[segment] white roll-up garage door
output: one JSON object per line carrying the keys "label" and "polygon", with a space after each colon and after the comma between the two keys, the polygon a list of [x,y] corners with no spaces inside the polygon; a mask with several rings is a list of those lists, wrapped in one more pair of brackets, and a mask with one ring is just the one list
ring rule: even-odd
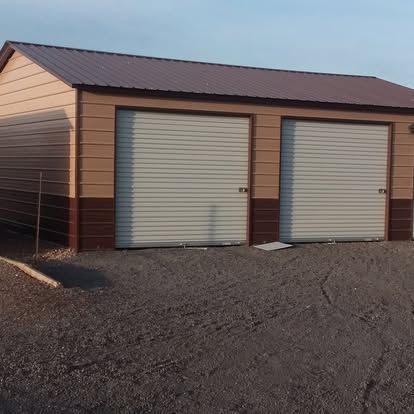
{"label": "white roll-up garage door", "polygon": [[289,242],[343,240],[376,240],[384,238],[384,223],[385,219],[387,163],[388,126],[379,125],[291,120],[284,120],[282,128],[281,183],[280,204],[280,240]]}
{"label": "white roll-up garage door", "polygon": [[153,246],[238,244],[246,241],[247,211],[247,194],[242,191],[248,186],[248,162],[249,118],[235,117],[121,110],[117,114],[116,159],[116,247],[122,248]]}

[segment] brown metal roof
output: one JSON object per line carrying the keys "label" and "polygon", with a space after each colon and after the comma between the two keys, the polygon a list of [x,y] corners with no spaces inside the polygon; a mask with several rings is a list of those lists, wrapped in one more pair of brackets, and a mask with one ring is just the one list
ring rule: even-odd
{"label": "brown metal roof", "polygon": [[414,90],[374,77],[268,69],[158,58],[42,45],[10,41],[5,43],[0,56],[0,67],[7,59],[7,55],[17,50],[73,87],[84,86],[124,88],[145,91],[153,91],[270,99],[275,100],[371,106],[402,108],[414,108]]}

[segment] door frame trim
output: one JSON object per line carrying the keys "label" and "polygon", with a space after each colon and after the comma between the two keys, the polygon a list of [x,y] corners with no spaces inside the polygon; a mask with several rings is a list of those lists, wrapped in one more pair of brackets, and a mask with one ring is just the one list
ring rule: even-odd
{"label": "door frame trim", "polygon": [[386,199],[385,214],[385,218],[384,239],[389,242],[390,238],[390,208],[391,202],[392,180],[392,157],[394,133],[394,124],[389,122],[388,127],[388,132],[387,155],[387,165],[386,188]]}

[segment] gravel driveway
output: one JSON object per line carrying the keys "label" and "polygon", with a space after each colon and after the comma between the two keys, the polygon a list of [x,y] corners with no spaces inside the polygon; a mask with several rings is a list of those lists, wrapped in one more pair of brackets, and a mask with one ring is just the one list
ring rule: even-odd
{"label": "gravel driveway", "polygon": [[0,412],[100,412],[238,413],[243,412],[344,412],[414,412],[414,242],[327,244],[306,245],[272,253],[245,247],[213,248],[207,250],[155,249],[121,252],[86,253],[76,257],[62,256],[63,262],[49,260],[41,265],[42,269],[62,281],[67,288],[54,290],[40,284],[4,265],[0,266]]}

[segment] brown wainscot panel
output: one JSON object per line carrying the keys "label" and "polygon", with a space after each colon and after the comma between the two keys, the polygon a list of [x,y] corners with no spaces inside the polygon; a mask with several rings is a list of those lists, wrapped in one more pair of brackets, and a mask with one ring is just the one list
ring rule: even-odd
{"label": "brown wainscot panel", "polygon": [[279,199],[255,198],[251,200],[251,244],[257,244],[276,241],[279,239]]}
{"label": "brown wainscot panel", "polygon": [[412,219],[413,201],[409,199],[390,199],[390,214],[389,235],[389,239],[394,241],[399,240],[412,240]]}
{"label": "brown wainscot panel", "polygon": [[114,211],[114,198],[90,198],[82,197],[79,199],[80,219],[80,227],[79,231],[80,239],[80,251],[106,249],[115,249],[115,234]]}

